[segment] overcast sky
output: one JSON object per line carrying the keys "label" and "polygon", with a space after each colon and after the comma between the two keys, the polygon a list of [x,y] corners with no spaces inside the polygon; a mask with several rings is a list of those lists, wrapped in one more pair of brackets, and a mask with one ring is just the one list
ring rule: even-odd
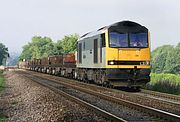
{"label": "overcast sky", "polygon": [[10,51],[21,51],[23,45],[27,44],[31,39],[34,35],[41,36],[47,36],[56,41],[63,38],[64,35],[68,35],[70,34],[77,33],[81,35],[87,32],[95,30],[100,27],[124,20],[129,20],[137,22],[145,26],[150,30],[151,34],[151,44],[152,49],[165,44],[169,44],[176,45],[180,40],[180,0],[0,0],[0,42],[4,43],[8,47]]}

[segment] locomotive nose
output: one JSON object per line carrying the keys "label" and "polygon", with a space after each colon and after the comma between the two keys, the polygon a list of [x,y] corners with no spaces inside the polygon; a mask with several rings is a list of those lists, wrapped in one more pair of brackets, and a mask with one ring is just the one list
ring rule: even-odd
{"label": "locomotive nose", "polygon": [[[120,49],[119,47],[118,52],[118,58],[117,56],[118,60],[139,60],[141,59],[141,51],[138,49]],[[122,58],[123,56],[123,59]]]}

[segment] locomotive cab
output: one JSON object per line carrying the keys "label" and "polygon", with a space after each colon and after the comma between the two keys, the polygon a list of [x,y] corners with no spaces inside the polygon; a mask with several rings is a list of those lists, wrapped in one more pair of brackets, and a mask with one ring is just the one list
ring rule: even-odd
{"label": "locomotive cab", "polygon": [[107,77],[111,82],[116,84],[118,83],[117,81],[124,83],[131,86],[136,86],[143,85],[150,81],[150,76],[149,78],[150,70],[150,54],[149,33],[147,28],[136,23],[128,21],[123,21],[125,22],[117,23],[109,28],[108,31],[107,37],[108,43],[106,50],[106,57],[107,63],[106,68],[108,68],[107,71]]}

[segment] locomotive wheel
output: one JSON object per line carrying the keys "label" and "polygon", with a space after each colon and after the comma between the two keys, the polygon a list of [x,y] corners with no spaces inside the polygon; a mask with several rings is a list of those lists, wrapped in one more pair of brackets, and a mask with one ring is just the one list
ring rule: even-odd
{"label": "locomotive wheel", "polygon": [[83,71],[82,77],[82,81],[85,82],[86,82],[86,78],[87,80],[86,75]]}
{"label": "locomotive wheel", "polygon": [[93,77],[94,82],[97,83],[97,79],[96,72],[94,72]]}
{"label": "locomotive wheel", "polygon": [[106,80],[103,84],[104,87],[110,88],[110,83],[107,81]]}
{"label": "locomotive wheel", "polygon": [[134,91],[137,92],[135,91],[139,92],[141,87],[137,86],[133,86],[135,87],[131,87],[133,91]]}
{"label": "locomotive wheel", "polygon": [[100,78],[101,82],[101,84],[104,85],[108,84],[107,83],[105,77],[106,76],[104,71],[102,71],[100,72],[101,78],[100,76],[101,80]]}

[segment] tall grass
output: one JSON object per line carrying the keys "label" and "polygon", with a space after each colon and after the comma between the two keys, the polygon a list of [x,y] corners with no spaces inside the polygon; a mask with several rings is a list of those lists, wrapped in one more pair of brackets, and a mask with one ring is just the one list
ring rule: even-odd
{"label": "tall grass", "polygon": [[[2,74],[4,72],[0,70],[0,94],[1,92],[5,87],[5,79]],[[4,113],[3,114],[2,110],[0,110],[0,122],[4,122],[6,117]]]}
{"label": "tall grass", "polygon": [[158,74],[152,73],[151,76],[151,81],[147,87],[149,89],[162,92],[173,94],[180,95],[180,75],[170,74]]}
{"label": "tall grass", "polygon": [[0,122],[5,122],[5,119],[7,118],[7,114],[6,116],[3,112],[2,113],[0,109]]}
{"label": "tall grass", "polygon": [[4,89],[5,85],[5,79],[2,74],[4,72],[0,70],[0,92]]}

